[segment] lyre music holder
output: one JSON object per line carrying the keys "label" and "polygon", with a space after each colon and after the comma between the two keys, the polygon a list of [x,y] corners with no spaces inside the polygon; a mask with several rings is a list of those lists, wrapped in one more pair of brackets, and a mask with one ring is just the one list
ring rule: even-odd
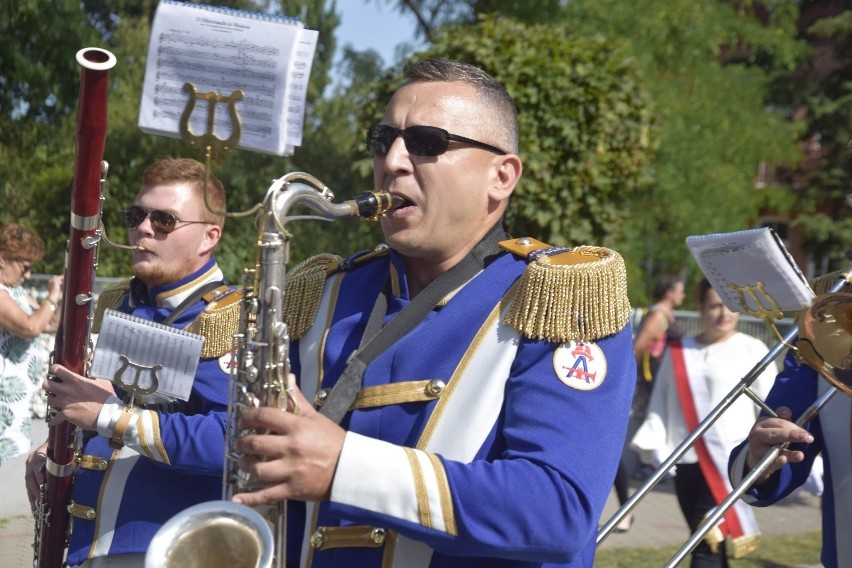
{"label": "lyre music holder", "polygon": [[[244,92],[240,90],[233,91],[228,97],[213,91],[200,93],[192,83],[185,83],[182,90],[189,95],[186,107],[181,116],[179,125],[181,137],[186,143],[195,148],[205,148],[209,160],[211,152],[218,160],[226,152],[236,147],[241,136],[241,123],[236,103],[244,98]],[[231,124],[231,135],[225,139],[218,138],[215,133],[215,126],[216,106],[220,103],[227,103]],[[199,99],[207,102],[206,132],[202,134],[193,134],[190,128],[190,118]]]}

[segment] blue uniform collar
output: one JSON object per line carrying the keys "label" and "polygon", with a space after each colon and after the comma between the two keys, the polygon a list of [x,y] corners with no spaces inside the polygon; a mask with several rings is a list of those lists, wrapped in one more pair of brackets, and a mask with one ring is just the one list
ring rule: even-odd
{"label": "blue uniform collar", "polygon": [[136,278],[131,279],[130,306],[145,305],[153,306],[160,308],[174,309],[195,290],[199,287],[210,282],[220,282],[224,280],[224,275],[217,265],[215,258],[211,258],[201,269],[176,282],[148,289],[143,283]]}

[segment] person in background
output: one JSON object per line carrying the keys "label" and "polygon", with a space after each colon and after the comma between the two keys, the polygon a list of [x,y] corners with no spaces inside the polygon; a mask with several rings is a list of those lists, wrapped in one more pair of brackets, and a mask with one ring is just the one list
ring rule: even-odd
{"label": "person in background", "polygon": [[[590,568],[594,562],[596,525],[611,487],[625,434],[635,375],[622,259],[612,251],[598,247],[552,248],[532,239],[508,237],[501,219],[521,173],[515,104],[502,85],[476,66],[442,59],[427,59],[407,67],[405,83],[394,93],[380,122],[368,130],[367,147],[373,158],[375,186],[404,200],[380,220],[387,246],[331,264],[317,261],[322,279],[285,315],[290,327],[297,413],[262,407],[242,412],[241,426],[272,432],[242,437],[238,442],[243,470],[264,488],[235,495],[233,500],[252,506],[290,499],[290,562],[316,567],[532,567],[550,565]],[[287,287],[305,284],[312,270],[292,271]],[[298,314],[310,316],[298,327]]]}
{"label": "person in background", "polygon": [[[684,280],[678,276],[667,275],[658,279],[653,290],[654,303],[650,306],[640,322],[633,345],[637,363],[637,376],[628,427],[627,440],[631,438],[644,420],[652,389],[654,379],[665,349],[669,342],[681,338],[684,334],[674,315],[674,310],[682,305],[685,295]],[[614,486],[619,505],[623,505],[629,499],[629,482],[638,461],[630,447],[625,447],[616,476]],[[618,533],[626,533],[633,524],[633,515],[628,513],[614,529]]]}
{"label": "person in background", "polygon": [[[164,158],[147,167],[134,202],[122,212],[130,244],[135,247],[131,265],[134,277],[100,293],[93,327],[95,332],[107,307],[149,321],[202,334],[205,339],[188,402],[152,392],[128,413],[125,409],[124,392],[101,378],[84,378],[57,364],[50,368],[55,377],[44,382],[53,415],[51,426],[65,419],[83,430],[84,443],[77,461],[71,508],[73,528],[67,554],[67,565],[88,567],[142,566],[148,545],[158,528],[180,511],[197,503],[221,498],[231,339],[238,318],[227,318],[229,301],[233,296],[213,255],[222,233],[224,217],[206,208],[204,190],[214,211],[224,212],[225,197],[222,185],[212,174],[207,185],[205,166],[195,160]],[[45,443],[28,456],[26,482],[31,505],[35,508],[40,485],[44,483]]]}
{"label": "person in background", "polygon": [[[769,350],[761,340],[737,331],[738,313],[729,310],[707,280],[703,278],[698,287],[698,303],[704,331],[696,336],[673,341],[666,350],[655,381],[645,420],[630,443],[645,463],[656,466],[666,459]],[[720,503],[732,491],[726,475],[728,455],[758,415],[758,407],[745,396],[737,399],[678,462],[674,482],[679,505],[691,532],[695,532],[708,511]],[[759,540],[759,529],[752,513],[744,503],[738,503],[726,514],[722,523],[711,531],[692,553],[691,568],[728,567],[727,552],[738,558],[753,550]],[[774,364],[770,364],[752,384],[752,391],[762,398],[768,392],[776,371]],[[725,538],[731,538],[733,550],[726,550]]]}
{"label": "person in background", "polygon": [[[816,474],[821,482],[817,467],[821,465],[824,473],[822,508],[822,541],[821,564],[827,568],[840,568],[852,566],[852,541],[848,532],[852,526],[852,398],[841,393],[835,394],[812,421],[802,428],[794,424],[808,407],[833,386],[811,367],[797,360],[795,351],[791,349],[785,358],[784,365],[766,399],[767,406],[776,409],[777,418],[762,415],[753,426],[746,439],[730,453],[729,474],[732,485],[738,485],[775,445],[790,443],[770,465],[757,481],[742,497],[750,505],[765,507],[776,503],[801,487],[806,487]],[[839,278],[841,274],[830,274],[819,279],[811,286],[818,294]],[[848,330],[839,332],[832,341],[848,341]],[[852,287],[847,283],[843,292],[852,293]]]}
{"label": "person in background", "polygon": [[46,298],[40,305],[22,286],[31,273],[32,266],[43,258],[45,247],[42,239],[29,228],[14,224],[0,226],[0,393],[0,464],[30,451],[30,427],[40,386],[45,377],[43,371],[48,353],[37,340],[39,334],[55,332],[59,322],[59,303],[61,299],[63,278],[55,275],[48,280],[48,292]]}

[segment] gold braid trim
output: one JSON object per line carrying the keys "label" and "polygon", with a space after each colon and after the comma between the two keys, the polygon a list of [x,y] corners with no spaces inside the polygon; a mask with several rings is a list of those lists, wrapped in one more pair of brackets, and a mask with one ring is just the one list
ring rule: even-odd
{"label": "gold braid trim", "polygon": [[98,334],[104,313],[108,309],[116,309],[120,306],[123,299],[129,292],[130,288],[130,278],[111,285],[103,290],[99,295],[95,310],[92,326],[92,333]]}
{"label": "gold braid trim", "polygon": [[704,539],[713,554],[717,554],[719,549],[720,544],[726,540],[721,530],[718,526],[714,526],[705,536]]}
{"label": "gold braid trim", "polygon": [[[627,295],[626,269],[622,257],[610,249],[591,246],[581,246],[552,256],[543,255],[531,262],[520,279],[518,293],[505,318],[504,322],[528,338],[559,342],[574,340],[595,340],[620,331],[627,323],[631,309]],[[524,256],[533,250],[540,250],[549,246],[532,239],[500,242],[502,247]]]}
{"label": "gold braid trim", "polygon": [[732,540],[732,557],[736,559],[745,557],[753,552],[759,547],[761,539],[761,533],[751,533]]}
{"label": "gold braid trim", "polygon": [[295,266],[288,274],[285,282],[284,301],[284,320],[287,324],[290,338],[296,340],[313,325],[321,302],[323,289],[326,279],[337,270],[343,258],[330,254],[324,253],[309,258]]}
{"label": "gold braid trim", "polygon": [[201,335],[205,338],[201,353],[201,358],[217,358],[231,351],[233,336],[239,331],[242,290],[234,289],[210,302],[194,321],[187,325],[185,331]]}

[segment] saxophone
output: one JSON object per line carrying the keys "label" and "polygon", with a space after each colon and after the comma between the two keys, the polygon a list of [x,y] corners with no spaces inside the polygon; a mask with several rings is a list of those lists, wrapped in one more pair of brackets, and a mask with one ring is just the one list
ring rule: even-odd
{"label": "saxophone", "polygon": [[[242,409],[269,406],[288,411],[298,411],[289,393],[289,342],[288,329],[283,317],[284,288],[291,236],[284,226],[288,220],[301,219],[333,220],[344,217],[359,217],[375,220],[402,203],[403,199],[383,191],[364,192],[349,200],[335,205],[333,192],[316,178],[306,173],[294,172],[275,180],[269,189],[257,215],[256,265],[244,272],[239,334],[233,337],[232,361],[223,482],[223,500],[196,505],[174,516],[156,534],[146,554],[146,567],[239,567],[282,568],[286,562],[286,502],[253,508],[229,501],[234,494],[258,489],[239,468],[240,455],[235,448],[239,436],[249,433],[238,429]],[[290,208],[299,204],[309,206],[317,215],[288,218]]]}
{"label": "saxophone", "polygon": [[[97,48],[86,48],[77,52],[76,60],[83,67],[77,115],[77,148],[75,160],[75,172],[71,198],[70,235],[67,245],[61,323],[56,335],[52,361],[84,376],[89,342],[94,281],[100,235],[99,231],[103,197],[102,192],[108,167],[103,157],[106,136],[108,72],[117,62],[113,53]],[[49,427],[45,483],[42,487],[35,516],[34,566],[47,568],[62,567],[70,533],[70,518],[67,507],[70,502],[73,482],[76,427],[66,421]]]}

